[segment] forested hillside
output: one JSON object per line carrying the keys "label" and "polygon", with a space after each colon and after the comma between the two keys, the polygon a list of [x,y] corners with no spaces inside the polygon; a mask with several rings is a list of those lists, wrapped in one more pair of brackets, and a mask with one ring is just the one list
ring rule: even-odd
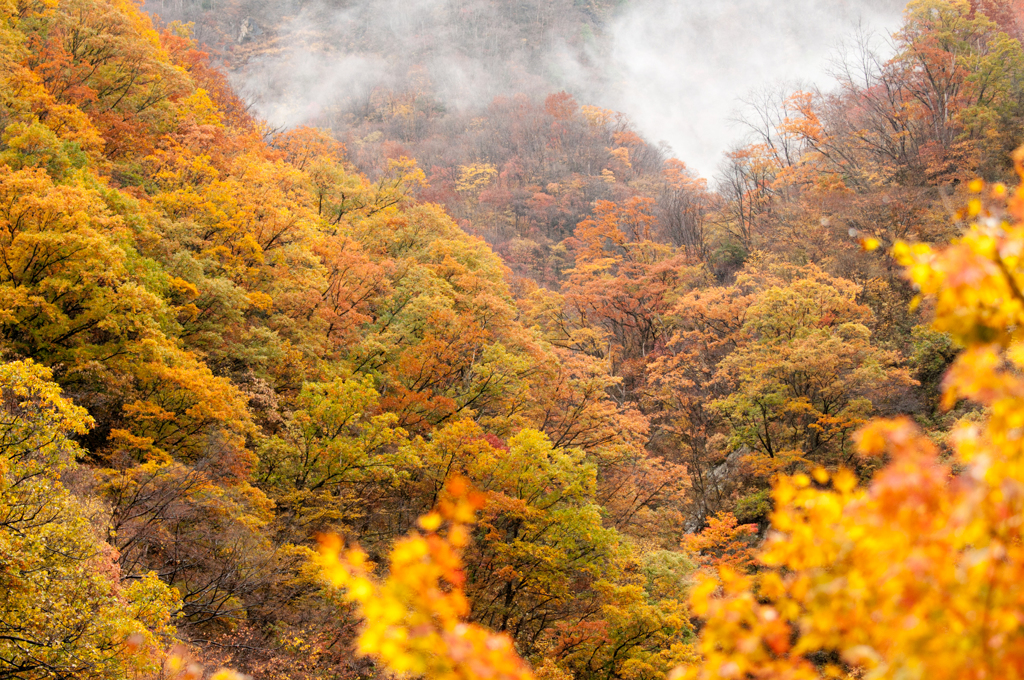
{"label": "forested hillside", "polygon": [[[225,667],[263,679],[412,677],[606,680],[681,677],[933,677],[1020,677],[1020,534],[1020,236],[1024,205],[1012,152],[1024,139],[1024,13],[1014,1],[919,0],[909,4],[891,56],[849,54],[837,90],[764,93],[750,119],[751,135],[710,183],[637,133],[623,115],[536,88],[470,108],[446,111],[411,79],[322,117],[323,127],[272,129],[255,118],[204,49],[223,49],[234,16],[258,16],[267,31],[287,7],[223,8],[216,21],[157,23],[130,0],[0,0],[0,678],[189,678]],[[493,3],[512,18],[506,42],[544,20],[599,26],[605,4]],[[464,17],[451,28],[501,49],[490,28]],[[957,617],[958,637],[937,620],[949,610]]]}

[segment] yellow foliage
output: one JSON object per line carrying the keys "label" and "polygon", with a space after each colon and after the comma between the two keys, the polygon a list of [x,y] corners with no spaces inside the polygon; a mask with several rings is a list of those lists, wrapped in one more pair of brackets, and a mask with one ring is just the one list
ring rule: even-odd
{"label": "yellow foliage", "polygon": [[616,115],[614,111],[590,105],[583,105],[580,110],[583,116],[592,127],[606,127],[613,121]]}
{"label": "yellow foliage", "polygon": [[194,123],[198,125],[206,125],[223,126],[223,115],[217,106],[211,99],[208,92],[201,88],[197,88],[195,92],[184,98],[181,103],[182,109],[192,116]]}
{"label": "yellow foliage", "polygon": [[485,163],[460,166],[460,175],[456,185],[456,189],[461,192],[477,192],[490,184],[497,175],[498,171],[493,165]]}
{"label": "yellow foliage", "polygon": [[627,168],[632,168],[629,156],[629,148],[625,147],[617,147],[608,150],[611,158],[617,161]]}
{"label": "yellow foliage", "polygon": [[60,482],[61,474],[75,468],[75,459],[83,453],[72,437],[85,435],[94,423],[85,410],[64,397],[48,369],[30,360],[0,364],[0,564],[0,675],[11,677],[127,677],[130,672],[154,670],[154,652],[163,638],[174,633],[170,617],[182,605],[177,591],[163,583],[152,571],[130,581],[124,579],[116,562],[117,552],[98,537],[90,521],[91,511]]}
{"label": "yellow foliage", "polygon": [[[450,481],[436,510],[419,519],[423,534],[413,533],[397,542],[390,552],[387,578],[375,578],[366,553],[356,546],[343,550],[341,541],[336,535],[321,538],[321,564],[331,584],[344,590],[344,598],[355,605],[364,623],[357,642],[359,652],[376,658],[394,673],[424,676],[438,680],[531,680],[534,675],[514,651],[511,639],[465,621],[470,606],[462,589],[464,580],[459,554],[469,540],[467,524],[474,520],[476,511],[482,506],[482,497],[470,491],[464,481],[458,478]],[[446,536],[436,533],[444,521],[448,526]]]}
{"label": "yellow foliage", "polygon": [[[962,425],[952,436],[952,461],[943,464],[935,447],[907,418],[871,422],[859,435],[858,450],[864,456],[888,455],[891,461],[868,486],[859,486],[852,472],[815,470],[814,484],[806,474],[778,478],[774,491],[773,529],[759,557],[764,570],[755,576],[740,575],[726,565],[719,570],[721,585],[709,578],[693,590],[693,610],[706,620],[699,646],[703,661],[675,671],[678,678],[823,677],[908,678],[1024,678],[1024,543],[1020,540],[1024,501],[1024,353],[1020,329],[1024,307],[1020,286],[1024,278],[1024,188],[1018,188],[1012,198],[977,208],[979,219],[963,237],[945,248],[899,244],[893,250],[923,293],[935,299],[935,328],[947,331],[966,346],[947,376],[946,405],[968,398],[987,409],[981,421]],[[1018,173],[1024,172],[1023,149],[1016,154]],[[979,194],[985,186],[974,183],[970,189]],[[1006,193],[994,190],[990,195],[998,200]]]}

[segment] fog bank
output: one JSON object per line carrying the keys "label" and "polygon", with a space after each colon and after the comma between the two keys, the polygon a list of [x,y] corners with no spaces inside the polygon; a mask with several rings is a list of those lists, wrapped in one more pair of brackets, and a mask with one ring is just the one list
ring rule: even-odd
{"label": "fog bank", "polygon": [[712,174],[724,153],[743,133],[734,121],[743,99],[754,88],[797,82],[829,88],[828,64],[839,42],[861,30],[887,36],[898,26],[903,3],[897,0],[701,0],[637,0],[615,7],[573,2],[458,0],[361,0],[345,4],[304,4],[278,26],[270,49],[252,57],[233,74],[234,83],[271,124],[285,126],[316,122],[326,108],[357,110],[383,89],[429,91],[440,108],[462,110],[485,106],[494,96],[522,92],[539,95],[565,88],[581,101],[619,110],[653,143],[666,142],[675,155],[706,176]]}

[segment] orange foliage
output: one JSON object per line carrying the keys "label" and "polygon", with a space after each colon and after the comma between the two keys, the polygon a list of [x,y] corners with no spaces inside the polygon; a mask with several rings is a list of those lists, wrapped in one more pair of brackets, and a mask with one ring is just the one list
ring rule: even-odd
{"label": "orange foliage", "polygon": [[732,513],[724,512],[708,519],[708,525],[701,533],[686,535],[683,545],[691,552],[697,555],[702,564],[712,566],[726,565],[737,570],[746,571],[752,568],[755,562],[754,547],[750,537],[758,532],[756,525],[746,524],[740,526]]}

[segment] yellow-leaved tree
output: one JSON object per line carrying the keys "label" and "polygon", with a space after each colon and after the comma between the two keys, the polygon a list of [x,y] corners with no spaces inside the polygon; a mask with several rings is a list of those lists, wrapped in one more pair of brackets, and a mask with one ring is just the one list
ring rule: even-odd
{"label": "yellow-leaved tree", "polygon": [[84,435],[94,422],[87,412],[63,396],[49,369],[29,360],[0,364],[0,613],[0,678],[103,678],[126,677],[158,669],[158,651],[175,631],[170,619],[181,603],[178,593],[150,572],[129,580],[119,569],[116,550],[100,538],[99,528],[89,520],[101,509],[88,507],[65,487],[60,477],[74,469],[76,458],[84,453],[73,437]]}
{"label": "yellow-leaved tree", "polygon": [[[693,590],[693,610],[706,621],[699,642],[700,661],[676,671],[679,678],[1018,678],[1024,675],[1024,331],[1024,187],[1012,194],[1002,185],[986,186],[978,180],[970,188],[981,195],[970,202],[971,226],[948,247],[896,244],[893,253],[935,309],[934,328],[949,334],[964,347],[945,378],[945,405],[968,399],[983,409],[960,424],[950,439],[950,453],[943,453],[906,418],[872,421],[858,434],[859,455],[888,457],[889,462],[867,486],[859,486],[853,474],[844,470],[780,477],[775,484],[772,529],[759,555],[760,571],[749,576],[725,565]],[[1018,174],[1024,172],[1023,148],[1015,156]]]}
{"label": "yellow-leaved tree", "polygon": [[[321,557],[326,575],[334,586],[344,588],[345,599],[355,605],[365,624],[356,644],[360,653],[373,656],[392,672],[442,680],[532,680],[533,674],[516,653],[509,637],[466,622],[471,606],[462,589],[465,580],[459,555],[470,539],[468,525],[474,521],[476,511],[483,507],[483,496],[468,490],[465,479],[455,478],[449,484],[435,511],[419,519],[423,534],[414,532],[394,544],[389,557],[389,575],[383,580],[374,579],[366,553],[356,546],[343,551],[340,540],[334,535],[322,540]],[[447,529],[445,535],[438,533],[443,527]]]}

